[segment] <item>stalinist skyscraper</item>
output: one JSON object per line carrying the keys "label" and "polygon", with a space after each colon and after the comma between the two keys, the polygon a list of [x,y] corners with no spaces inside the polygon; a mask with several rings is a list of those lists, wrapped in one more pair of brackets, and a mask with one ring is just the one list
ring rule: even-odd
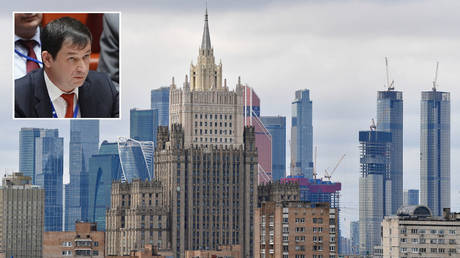
{"label": "stalinist skyscraper", "polygon": [[244,91],[239,78],[235,90],[230,90],[222,76],[222,64],[216,64],[210,38],[208,23],[208,16],[206,11],[203,36],[196,65],[191,64],[189,77],[185,76],[185,81],[182,88],[178,88],[173,81],[170,87],[170,116],[169,127],[159,127],[155,157],[155,169],[157,177],[163,184],[165,194],[164,201],[169,207],[171,215],[171,246],[177,257],[184,257],[186,250],[214,250],[223,245],[239,245],[241,249],[241,257],[253,257],[254,214],[257,198],[257,151],[255,144],[254,127],[244,127],[243,102]]}

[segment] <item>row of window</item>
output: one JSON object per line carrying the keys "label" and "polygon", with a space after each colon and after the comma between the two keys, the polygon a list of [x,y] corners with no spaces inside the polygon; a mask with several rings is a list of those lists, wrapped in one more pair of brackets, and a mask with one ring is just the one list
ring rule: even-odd
{"label": "row of window", "polygon": [[[213,138],[209,138],[209,142],[213,142],[218,143],[217,142],[223,143],[221,142],[229,143],[227,142],[232,143],[232,138],[227,139],[226,137],[224,140],[224,142],[222,138],[219,138],[219,141],[218,140],[218,138],[214,138],[214,141],[213,140]],[[203,137],[200,137],[199,142],[204,142],[208,142],[208,138],[206,137],[205,136],[204,141],[203,141]],[[198,142],[198,138],[196,136],[195,138],[195,142]],[[206,146],[207,148],[207,145]]]}
{"label": "row of window", "polygon": [[[92,241],[76,241],[76,246],[91,246],[91,242]],[[62,242],[62,246],[65,247],[72,247],[72,242],[70,241],[64,241],[66,242]],[[99,245],[98,241],[96,241],[92,242],[93,244],[93,246],[99,246]]]}
{"label": "row of window", "polygon": [[[417,244],[417,243],[421,244],[425,244],[428,242],[427,239],[423,238],[413,238],[411,239],[411,243],[413,243]],[[429,239],[429,243],[432,244],[445,244],[447,243],[446,239],[441,239]],[[401,238],[400,242],[403,243],[407,243],[409,239],[405,238]],[[454,239],[449,239],[448,242],[450,244],[456,244],[456,240]]]}
{"label": "row of window", "polygon": [[[93,250],[91,255],[91,250],[76,250],[75,253],[75,255],[79,256],[99,256],[99,254],[98,250]],[[72,256],[72,251],[70,250],[66,250],[62,251],[62,256]]]}
{"label": "row of window", "polygon": [[206,122],[199,121],[201,122],[195,121],[194,126],[195,124],[195,128],[199,126],[208,126],[213,127],[214,124],[214,127],[218,127],[218,124],[219,126],[220,127],[232,127],[232,122],[218,122],[220,123],[216,122],[209,122],[209,123],[205,121]]}
{"label": "row of window", "polygon": [[[213,130],[211,129],[210,128],[208,132],[208,129],[199,129],[199,134],[202,135],[203,135],[203,131],[205,135],[209,133],[211,135],[213,134]],[[227,135],[227,131],[230,136],[232,134],[232,130],[228,130],[228,132],[225,128],[225,130],[220,129],[219,131],[219,135],[223,135],[221,134]],[[214,129],[214,134],[218,135],[218,130],[216,129]],[[195,129],[195,135],[198,135],[198,129]]]}
{"label": "row of window", "polygon": [[[410,233],[413,234],[425,234],[428,232],[431,234],[438,234],[442,235],[445,234],[445,230],[439,229],[441,230],[431,229],[427,229],[429,230],[424,229],[420,229],[412,228],[414,229],[410,229]],[[448,234],[451,235],[456,235],[456,230],[448,230]],[[401,234],[407,234],[407,230],[406,228],[402,228],[400,231]]]}
{"label": "row of window", "polygon": [[[427,252],[427,248],[416,248],[418,247],[411,248],[407,249],[409,248],[402,247],[401,250],[401,252],[406,253],[410,251],[410,252],[415,253],[425,253]],[[457,250],[454,248],[447,249],[443,248],[431,248],[429,249],[431,253],[446,253],[446,251],[449,253],[457,253]]]}
{"label": "row of window", "polygon": [[232,115],[222,114],[203,114],[195,114],[195,119],[198,119],[198,116],[201,119],[208,119],[209,116],[209,119],[224,119],[226,120],[227,118],[231,120],[232,119]]}

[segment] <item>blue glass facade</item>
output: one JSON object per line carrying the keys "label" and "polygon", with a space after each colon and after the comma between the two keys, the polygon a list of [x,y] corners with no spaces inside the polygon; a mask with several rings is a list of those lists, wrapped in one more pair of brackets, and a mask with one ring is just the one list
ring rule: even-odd
{"label": "blue glass facade", "polygon": [[299,90],[295,92],[295,99],[292,103],[291,139],[291,175],[302,175],[307,178],[311,179],[313,175],[313,137],[312,114],[312,102],[310,99],[309,89]]}
{"label": "blue glass facade", "polygon": [[153,163],[154,147],[153,142],[147,141],[142,142],[131,139],[120,138],[118,142],[118,150],[122,171],[122,181],[130,182],[134,179],[138,178],[142,180],[150,180],[154,178],[153,169]]}
{"label": "blue glass facade", "polygon": [[420,204],[428,206],[431,210],[434,216],[441,216],[444,208],[450,208],[450,92],[429,91],[422,92],[421,109],[420,156]]}
{"label": "blue glass facade", "polygon": [[403,106],[402,91],[395,91],[390,89],[386,91],[379,91],[377,95],[377,131],[391,132],[392,138],[392,145],[390,165],[390,176],[392,183],[392,205],[392,214],[396,214],[397,210],[403,205]]}
{"label": "blue glass facade", "polygon": [[151,109],[157,109],[158,113],[159,125],[164,126],[169,126],[169,87],[160,87],[162,88],[155,89],[151,91]]}
{"label": "blue glass facade", "polygon": [[26,168],[28,175],[32,175],[33,183],[45,189],[45,231],[62,231],[63,205],[62,207],[63,183],[63,138],[59,136],[58,129],[22,128],[20,134],[20,153],[19,168]]}
{"label": "blue glass facade", "polygon": [[158,115],[158,109],[146,109],[142,110],[138,109],[130,109],[130,138],[139,141],[151,141],[156,142],[156,138],[157,130],[159,122]]}
{"label": "blue glass facade", "polygon": [[404,192],[404,205],[409,206],[415,205],[419,205],[419,190],[415,189],[410,189]]}
{"label": "blue glass facade", "polygon": [[97,153],[99,142],[99,120],[70,120],[69,163],[70,183],[65,186],[65,231],[75,231],[75,221],[80,220],[86,221],[89,218],[88,213],[88,181],[89,160],[91,156]]}
{"label": "blue glass facade", "polygon": [[106,210],[110,207],[111,199],[111,191],[112,181],[121,179],[121,167],[118,152],[118,143],[111,143],[104,141],[99,149],[99,153],[94,155],[90,158],[89,165],[89,220],[97,223],[98,230],[105,231],[105,226]]}
{"label": "blue glass facade", "polygon": [[265,127],[270,133],[272,137],[272,177],[274,181],[279,180],[286,176],[286,117],[282,116],[262,116],[261,120]]}

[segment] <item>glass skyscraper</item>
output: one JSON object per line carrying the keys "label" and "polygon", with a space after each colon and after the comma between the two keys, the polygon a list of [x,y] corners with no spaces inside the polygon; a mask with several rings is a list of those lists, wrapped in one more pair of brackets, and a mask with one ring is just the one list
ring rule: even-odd
{"label": "glass skyscraper", "polygon": [[19,167],[23,168],[27,171],[27,175],[32,177],[35,184],[45,189],[45,227],[44,231],[62,231],[63,205],[62,199],[63,189],[63,138],[59,136],[58,129],[22,128],[20,134],[20,150]]}
{"label": "glass skyscraper", "polygon": [[99,142],[99,120],[70,120],[69,163],[70,183],[65,186],[65,231],[75,231],[75,221],[80,220],[88,220],[88,183],[89,160],[92,155],[97,153]]}
{"label": "glass skyscraper", "polygon": [[286,117],[282,116],[262,116],[261,120],[265,127],[270,133],[272,137],[272,177],[274,181],[279,180],[284,177],[286,177]]}
{"label": "glass skyscraper", "polygon": [[420,151],[420,204],[428,206],[431,210],[433,215],[438,216],[442,215],[443,208],[450,208],[450,93],[437,91],[435,88],[431,91],[422,92],[421,107],[421,112]]}
{"label": "glass skyscraper", "polygon": [[380,245],[381,239],[381,222],[385,216],[391,214],[391,186],[390,171],[391,149],[391,132],[371,131],[359,131],[360,153],[360,168],[361,176],[359,180],[359,199],[360,255],[372,255],[374,246]]}
{"label": "glass skyscraper", "polygon": [[144,110],[134,108],[130,110],[130,138],[139,141],[151,141],[156,142],[156,138],[157,130],[159,122],[158,117],[158,109],[142,109]]}
{"label": "glass skyscraper", "polygon": [[392,87],[387,90],[385,91],[379,91],[377,95],[377,131],[390,132],[392,137],[392,145],[390,167],[390,176],[392,183],[392,204],[391,213],[395,215],[397,211],[403,204],[403,106],[402,91],[394,91]]}
{"label": "glass skyscraper", "polygon": [[158,111],[159,126],[169,126],[169,87],[160,87],[162,88],[155,89],[151,91],[151,109],[157,109]]}
{"label": "glass skyscraper", "polygon": [[137,141],[133,139],[128,139],[120,137],[118,141],[118,150],[122,171],[121,177],[122,181],[130,182],[134,179],[138,178],[144,180],[150,180],[154,177],[153,166],[154,146],[153,142],[149,141]]}
{"label": "glass skyscraper", "polygon": [[291,139],[291,162],[290,166],[291,170],[290,174],[297,176],[302,175],[307,178],[313,178],[313,137],[312,114],[312,102],[310,99],[309,89],[299,90],[295,92],[295,99],[292,103]]}
{"label": "glass skyscraper", "polygon": [[404,192],[403,202],[405,206],[419,205],[419,190],[415,189],[410,189]]}
{"label": "glass skyscraper", "polygon": [[105,141],[100,145],[99,153],[92,156],[89,161],[89,216],[89,220],[97,223],[98,230],[105,231],[105,226],[106,210],[110,207],[111,199],[111,187],[114,180],[121,180],[121,167],[118,152],[118,145],[116,142],[112,143]]}

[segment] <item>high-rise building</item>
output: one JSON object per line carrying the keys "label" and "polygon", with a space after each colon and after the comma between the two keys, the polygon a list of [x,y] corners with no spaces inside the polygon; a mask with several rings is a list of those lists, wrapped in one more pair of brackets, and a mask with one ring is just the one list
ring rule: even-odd
{"label": "high-rise building", "polygon": [[263,184],[272,181],[272,137],[270,133],[266,128],[260,118],[260,99],[253,89],[248,86],[244,86],[244,126],[253,126],[255,131],[256,137],[256,145],[258,153],[258,163],[259,161],[258,170],[258,180],[259,184]]}
{"label": "high-rise building", "polygon": [[244,127],[244,88],[239,79],[235,90],[229,90],[225,80],[222,84],[222,64],[216,65],[210,39],[208,24],[208,17],[206,11],[203,37],[196,66],[192,64],[190,70],[190,81],[186,78],[183,88],[176,88],[173,80],[170,90],[170,128],[159,127],[155,156],[155,170],[165,190],[165,202],[170,206],[172,250],[179,257],[184,257],[186,250],[214,250],[223,245],[241,245],[241,257],[253,257],[254,235],[254,210],[257,204],[257,185],[258,163],[254,127]]}
{"label": "high-rise building", "polygon": [[150,180],[154,178],[154,151],[155,149],[153,141],[137,141],[133,139],[128,139],[121,137],[118,140],[118,150],[122,171],[121,179],[124,181],[131,182],[133,179]]}
{"label": "high-rise building", "polygon": [[310,91],[307,89],[303,90],[299,90],[295,92],[295,98],[292,104],[291,136],[291,150],[290,175],[298,176],[302,175],[307,178],[311,179],[313,176],[313,137],[312,114],[312,102],[310,99]]}
{"label": "high-rise building", "polygon": [[105,225],[106,211],[110,206],[111,187],[113,181],[121,180],[122,171],[118,151],[118,146],[117,142],[111,143],[104,141],[101,145],[98,153],[91,157],[89,163],[89,188],[88,192],[89,198],[88,210],[89,216],[89,221],[97,223],[97,227],[102,231],[105,231]]}
{"label": "high-rise building", "polygon": [[87,221],[89,217],[88,210],[89,161],[90,157],[98,152],[99,142],[99,120],[70,120],[69,163],[70,183],[65,186],[65,231],[75,231],[75,221]]}
{"label": "high-rise building", "polygon": [[359,221],[354,221],[350,222],[350,229],[351,247],[351,253],[349,254],[355,254],[353,255],[359,254]]}
{"label": "high-rise building", "polygon": [[271,157],[272,165],[272,178],[274,181],[279,180],[284,177],[286,177],[286,117],[282,116],[262,116],[261,120],[266,129],[268,130],[271,135],[272,141],[272,149],[271,147],[272,155],[272,159]]}
{"label": "high-rise building", "polygon": [[393,87],[389,87],[387,91],[378,91],[377,98],[377,131],[390,132],[392,137],[392,144],[390,164],[390,178],[392,182],[392,193],[391,214],[396,214],[397,210],[403,205],[403,100],[401,91],[395,91]]}
{"label": "high-rise building", "polygon": [[403,203],[404,205],[402,206],[408,206],[419,205],[419,190],[417,189],[410,189],[406,191],[404,191]]}
{"label": "high-rise building", "polygon": [[460,222],[460,213],[451,213],[449,208],[444,209],[442,216],[436,216],[432,214],[429,208],[425,206],[406,206],[400,208],[395,216],[388,216],[381,222],[382,232],[382,241],[383,257],[392,257],[396,258],[409,257],[459,257],[460,249],[460,236],[459,232]]}
{"label": "high-rise building", "polygon": [[130,109],[130,138],[139,141],[149,141],[156,142],[156,138],[158,123],[159,125],[158,114],[159,113],[158,109],[135,109]]}
{"label": "high-rise building", "polygon": [[359,180],[359,210],[360,232],[359,238],[360,240],[360,255],[372,255],[374,246],[380,245],[381,235],[381,231],[380,224],[385,215],[391,215],[391,186],[390,171],[391,149],[391,133],[376,131],[371,126],[371,131],[359,131],[360,153],[360,164],[361,176]]}
{"label": "high-rise building", "polygon": [[34,184],[45,188],[45,231],[62,231],[62,225],[63,207],[62,203],[63,171],[63,138],[59,136],[58,129],[22,128],[20,132],[20,152],[19,167],[27,170],[26,176],[31,176]]}
{"label": "high-rise building", "polygon": [[2,186],[0,188],[0,256],[5,257],[43,257],[42,250],[43,242],[45,193],[44,189],[31,184],[32,178],[21,173],[14,173],[3,178]]}
{"label": "high-rise building", "polygon": [[450,93],[438,91],[434,86],[432,91],[426,91],[422,92],[421,107],[420,155],[420,204],[428,206],[434,215],[438,216],[442,215],[443,208],[450,208],[450,113]]}
{"label": "high-rise building", "polygon": [[160,251],[171,250],[171,241],[177,240],[171,237],[171,223],[175,222],[169,215],[168,207],[163,202],[163,195],[169,193],[164,191],[160,182],[156,180],[150,181],[144,181],[139,179],[135,179],[131,182],[113,182],[111,192],[111,204],[106,215],[107,224],[106,233],[106,256],[117,256],[130,255],[130,251],[143,249],[148,244],[157,246]]}
{"label": "high-rise building", "polygon": [[158,110],[158,118],[159,124],[158,122],[157,126],[168,126],[169,124],[169,94],[170,88],[168,87],[162,87],[160,88],[151,90],[151,109],[155,109]]}

